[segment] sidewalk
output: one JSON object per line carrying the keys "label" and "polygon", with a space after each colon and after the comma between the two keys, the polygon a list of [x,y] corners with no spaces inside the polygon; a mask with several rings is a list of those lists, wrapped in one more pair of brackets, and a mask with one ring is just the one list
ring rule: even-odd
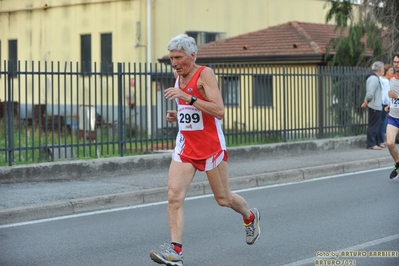
{"label": "sidewalk", "polygon": [[[87,161],[74,161],[40,164],[33,166],[17,166],[0,168],[0,224],[5,224],[113,208],[163,201],[167,200],[167,177],[171,151],[161,153],[130,157],[102,159]],[[229,148],[229,163],[230,185],[233,190],[286,182],[295,182],[327,175],[331,175],[392,166],[393,162],[387,149],[377,151],[365,149],[365,136],[307,141]],[[211,193],[205,174],[198,172],[190,188],[188,196],[202,195]]]}

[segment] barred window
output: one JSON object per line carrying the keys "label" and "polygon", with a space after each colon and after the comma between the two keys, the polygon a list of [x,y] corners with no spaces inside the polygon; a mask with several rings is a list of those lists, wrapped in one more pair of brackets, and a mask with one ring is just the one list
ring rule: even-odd
{"label": "barred window", "polygon": [[102,74],[107,74],[109,75],[113,73],[112,54],[112,36],[111,32],[106,34],[101,34],[101,70]]}
{"label": "barred window", "polygon": [[252,94],[253,106],[256,107],[273,107],[273,90],[272,75],[265,75],[261,74],[263,75],[254,75],[253,78]]}
{"label": "barred window", "polygon": [[91,60],[92,62],[91,55],[91,35],[89,34],[85,34],[87,35],[81,35],[81,71],[82,75],[90,75],[91,73]]}
{"label": "barred window", "polygon": [[[8,43],[9,47],[8,54],[8,58],[10,62],[12,67],[9,71],[16,72],[17,72],[18,62],[18,45],[17,40],[9,40]],[[15,76],[16,76],[16,74],[12,75]]]}
{"label": "barred window", "polygon": [[227,106],[239,106],[240,102],[240,80],[239,76],[235,75],[231,76],[223,76],[221,80],[221,91],[223,99],[224,104]]}

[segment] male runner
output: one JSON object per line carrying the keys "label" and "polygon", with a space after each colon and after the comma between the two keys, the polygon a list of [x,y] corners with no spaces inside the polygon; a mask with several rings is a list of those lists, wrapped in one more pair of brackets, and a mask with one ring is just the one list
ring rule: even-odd
{"label": "male runner", "polygon": [[399,132],[399,71],[399,54],[395,54],[393,58],[393,65],[395,70],[395,74],[390,77],[390,92],[389,90],[390,103],[387,108],[389,111],[388,118],[388,122],[386,130],[386,138],[387,146],[392,157],[395,163],[394,168],[390,175],[390,179],[395,179],[398,177],[399,169],[399,156],[397,148],[395,144],[396,137]]}
{"label": "male runner", "polygon": [[[216,77],[212,69],[195,63],[197,52],[197,47],[194,39],[184,34],[181,34],[172,39],[168,45],[170,60],[175,71],[176,85],[165,90],[164,94],[167,99],[177,101],[177,111],[171,110],[167,112],[166,120],[171,123],[178,122],[179,130],[176,140],[176,146],[173,153],[168,178],[168,221],[171,240],[171,244],[162,245],[159,251],[150,251],[150,258],[157,263],[172,266],[183,266],[182,246],[184,221],[184,202],[187,192],[197,170],[205,171],[216,201],[221,206],[228,207],[242,215],[246,233],[246,242],[250,245],[255,243],[261,234],[259,226],[260,214],[256,208],[249,209],[246,201],[240,196],[231,192],[229,185],[229,180],[227,166],[228,159],[224,137],[220,122],[224,115],[224,106]],[[204,219],[212,219],[210,216]]]}

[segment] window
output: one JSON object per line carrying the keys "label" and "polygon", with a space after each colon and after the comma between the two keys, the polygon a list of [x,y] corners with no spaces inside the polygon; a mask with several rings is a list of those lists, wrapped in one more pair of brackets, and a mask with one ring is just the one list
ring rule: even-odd
{"label": "window", "polygon": [[253,106],[262,107],[272,107],[273,105],[273,92],[272,75],[267,75],[261,74],[263,75],[254,75],[253,78],[253,92],[252,94]]}
{"label": "window", "polygon": [[90,75],[91,73],[91,35],[81,35],[81,69],[82,75]]}
{"label": "window", "polygon": [[[18,61],[17,46],[17,40],[9,40],[8,45],[9,45],[8,56],[9,63],[12,64],[11,67],[12,68],[8,71],[17,72]],[[16,76],[16,74],[13,74],[13,76]]]}
{"label": "window", "polygon": [[194,38],[195,41],[197,45],[199,45],[198,40],[198,32],[186,32],[187,35],[193,38]]}
{"label": "window", "polygon": [[214,41],[216,41],[217,35],[219,34],[215,33],[205,33],[204,36],[204,43],[208,43]]}
{"label": "window", "polygon": [[188,31],[185,33],[189,36],[194,38],[196,42],[197,45],[199,45],[222,39],[226,36],[225,35],[224,33],[215,32],[211,32],[193,31]]}
{"label": "window", "polygon": [[113,73],[112,54],[112,35],[113,34],[110,33],[106,34],[101,34],[101,70],[102,74],[111,74]]}
{"label": "window", "polygon": [[240,80],[238,76],[223,76],[221,80],[221,90],[224,104],[227,106],[238,106],[240,103]]}

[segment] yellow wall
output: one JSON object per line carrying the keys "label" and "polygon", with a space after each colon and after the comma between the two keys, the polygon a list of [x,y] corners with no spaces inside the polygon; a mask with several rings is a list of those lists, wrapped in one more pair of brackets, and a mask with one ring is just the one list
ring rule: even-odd
{"label": "yellow wall", "polygon": [[[113,61],[132,61],[140,57],[133,48],[133,43],[135,39],[135,32],[132,28],[132,22],[139,18],[142,13],[140,7],[141,1],[122,1],[94,4],[98,1],[69,0],[65,1],[54,0],[46,1],[48,9],[35,9],[43,6],[43,1],[31,0],[14,1],[8,0],[0,3],[0,39],[2,43],[2,59],[8,59],[7,40],[12,39],[18,39],[18,59],[22,61],[26,60],[41,61],[65,61],[80,62],[80,34],[92,34],[92,59],[94,63],[100,61],[100,33],[112,33],[113,43]],[[85,2],[93,4],[78,4]],[[31,11],[23,11],[31,9]]]}
{"label": "yellow wall", "polygon": [[[312,65],[287,67],[283,66],[252,66],[246,68],[234,69],[215,69],[216,73],[220,76],[232,75],[239,74],[240,80],[240,104],[236,107],[226,106],[225,111],[227,115],[228,119],[223,121],[225,127],[234,130],[244,130],[248,132],[257,131],[266,131],[281,130],[287,128],[308,128],[317,126],[318,88],[317,67]],[[272,75],[273,99],[273,103],[271,107],[258,107],[253,105],[252,98],[252,79],[254,74],[263,74]],[[288,114],[282,117],[281,114]]]}
{"label": "yellow wall", "polygon": [[147,44],[147,6],[148,0],[46,0],[2,0],[0,4],[0,25],[1,59],[5,61],[8,57],[8,50],[7,43],[9,39],[18,39],[18,60],[51,61],[69,61],[76,62],[80,61],[80,34],[92,34],[92,62],[100,62],[100,33],[112,33],[113,43],[113,62],[147,62],[147,47],[152,46],[151,53],[153,62],[167,54],[166,46],[169,40],[176,35],[188,31],[204,31],[225,33],[226,38],[295,20],[299,21],[324,23],[326,10],[324,9],[325,1],[317,0],[250,0],[152,0],[151,12],[152,16],[152,22],[151,33],[152,45]]}

